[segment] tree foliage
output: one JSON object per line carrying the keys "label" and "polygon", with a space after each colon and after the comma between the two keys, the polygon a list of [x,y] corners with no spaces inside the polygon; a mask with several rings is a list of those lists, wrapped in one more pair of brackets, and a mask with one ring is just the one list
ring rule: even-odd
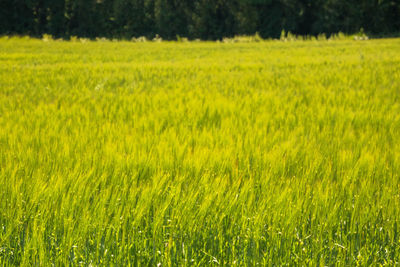
{"label": "tree foliage", "polygon": [[371,34],[389,35],[400,32],[400,1],[392,0],[241,0],[12,0],[0,0],[0,34],[24,34],[39,36],[46,33],[58,37],[78,36],[83,37],[106,37],[129,38],[143,36],[151,38],[158,34],[165,39],[173,39],[180,36],[213,40],[240,34],[253,34],[257,32],[264,38],[278,38],[282,30],[289,31],[295,34],[308,35],[329,34],[338,32],[353,33],[362,29]]}

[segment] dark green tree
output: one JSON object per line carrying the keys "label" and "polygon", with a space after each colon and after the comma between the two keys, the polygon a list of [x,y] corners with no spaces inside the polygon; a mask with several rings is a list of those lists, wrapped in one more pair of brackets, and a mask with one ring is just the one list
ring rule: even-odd
{"label": "dark green tree", "polygon": [[67,37],[73,35],[85,37],[107,37],[128,38],[142,36],[153,37],[157,34],[166,39],[173,39],[180,36],[213,40],[240,34],[253,34],[258,31],[263,38],[278,38],[282,30],[303,35],[316,35],[322,33],[330,34],[341,31],[347,33],[354,33],[363,28],[367,34],[382,35],[400,34],[400,1],[396,0],[245,0],[0,0],[0,34],[26,34],[37,36],[48,33],[56,37]]}
{"label": "dark green tree", "polygon": [[190,11],[192,7],[192,1],[178,0],[155,0],[154,13],[155,17],[156,29],[157,33],[162,37],[168,39],[174,39],[177,35],[182,36],[188,36],[188,24],[190,20]]}
{"label": "dark green tree", "polygon": [[192,17],[192,23],[189,28],[189,31],[193,37],[197,38],[213,40],[217,39],[221,39],[223,37],[229,37],[235,35],[235,21],[233,9],[234,2],[227,0],[199,0],[194,3],[194,11]]}
{"label": "dark green tree", "polygon": [[98,29],[95,18],[96,18],[94,11],[96,8],[96,0],[66,0],[66,7],[68,31],[68,35],[73,35],[81,37],[95,37],[99,35]]}

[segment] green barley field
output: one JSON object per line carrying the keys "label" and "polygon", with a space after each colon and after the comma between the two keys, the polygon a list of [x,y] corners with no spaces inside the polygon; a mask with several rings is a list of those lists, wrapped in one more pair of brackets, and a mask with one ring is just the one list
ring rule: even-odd
{"label": "green barley field", "polygon": [[185,42],[123,42],[78,40],[74,42],[2,37],[0,41],[0,266],[280,266],[309,265],[313,266],[400,265],[400,39],[308,41],[267,41],[247,43]]}

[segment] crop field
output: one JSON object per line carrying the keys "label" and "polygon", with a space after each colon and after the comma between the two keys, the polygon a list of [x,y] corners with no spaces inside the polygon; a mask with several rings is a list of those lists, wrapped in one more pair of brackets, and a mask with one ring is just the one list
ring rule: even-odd
{"label": "crop field", "polygon": [[400,39],[308,41],[267,41],[247,43],[185,42],[123,42],[78,40],[74,42],[4,37],[0,39],[0,265],[45,266],[283,266],[308,265],[331,266],[400,265]]}

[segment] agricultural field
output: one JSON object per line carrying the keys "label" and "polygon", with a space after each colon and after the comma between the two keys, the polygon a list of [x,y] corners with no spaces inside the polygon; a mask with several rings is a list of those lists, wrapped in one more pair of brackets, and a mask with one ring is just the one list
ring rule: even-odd
{"label": "agricultural field", "polygon": [[321,266],[400,265],[400,39],[307,41],[266,41],[245,43],[187,42],[123,42],[78,40],[74,42],[4,37],[0,39],[0,266],[45,266],[276,266],[317,265]]}

